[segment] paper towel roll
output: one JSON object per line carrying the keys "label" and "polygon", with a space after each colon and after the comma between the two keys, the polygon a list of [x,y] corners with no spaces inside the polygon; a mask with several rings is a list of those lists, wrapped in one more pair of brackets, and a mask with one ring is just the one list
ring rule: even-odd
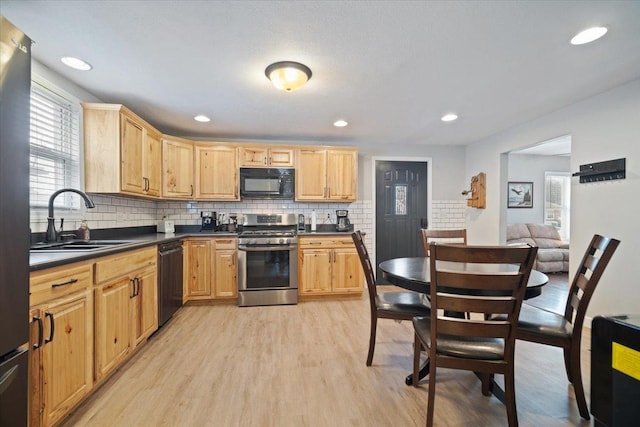
{"label": "paper towel roll", "polygon": [[311,231],[316,231],[316,226],[317,222],[315,209],[313,212],[312,210],[311,221]]}

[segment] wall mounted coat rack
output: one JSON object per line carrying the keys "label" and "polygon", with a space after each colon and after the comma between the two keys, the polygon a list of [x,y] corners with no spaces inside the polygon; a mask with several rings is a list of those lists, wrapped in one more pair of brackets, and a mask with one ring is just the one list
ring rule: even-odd
{"label": "wall mounted coat rack", "polygon": [[462,192],[462,195],[468,196],[467,199],[467,206],[477,208],[484,209],[486,206],[486,175],[483,171],[478,174],[471,177],[470,190],[466,190]]}
{"label": "wall mounted coat rack", "polygon": [[618,159],[594,163],[580,165],[580,171],[572,174],[575,176],[579,176],[579,183],[586,183],[622,179],[626,179],[626,158]]}

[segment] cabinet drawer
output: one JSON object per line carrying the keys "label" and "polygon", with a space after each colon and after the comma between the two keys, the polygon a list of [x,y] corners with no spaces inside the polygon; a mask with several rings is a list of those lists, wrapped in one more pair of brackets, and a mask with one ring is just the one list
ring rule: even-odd
{"label": "cabinet drawer", "polygon": [[154,246],[149,248],[135,251],[131,251],[98,259],[95,264],[95,283],[99,284],[112,279],[123,276],[132,271],[141,269],[149,266],[156,265],[157,261],[157,248]]}
{"label": "cabinet drawer", "polygon": [[230,239],[216,239],[214,240],[215,244],[215,248],[216,250],[227,249],[236,249],[237,243],[237,239],[233,238],[228,238]]}
{"label": "cabinet drawer", "polygon": [[307,238],[309,237],[299,239],[299,246],[302,248],[331,248],[350,247],[354,247],[353,241],[350,235],[349,237],[313,238]]}
{"label": "cabinet drawer", "polygon": [[86,263],[66,265],[31,273],[30,278],[30,305],[32,306],[88,288],[92,285],[91,277],[92,269],[92,264]]}

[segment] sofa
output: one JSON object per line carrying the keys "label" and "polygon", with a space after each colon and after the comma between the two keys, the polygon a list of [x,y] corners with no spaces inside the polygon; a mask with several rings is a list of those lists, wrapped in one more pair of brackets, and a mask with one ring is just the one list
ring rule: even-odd
{"label": "sofa", "polygon": [[519,224],[507,224],[507,245],[514,244],[526,243],[539,247],[535,263],[533,269],[546,273],[563,272],[569,272],[569,244],[561,239],[557,229],[553,226],[541,224]]}

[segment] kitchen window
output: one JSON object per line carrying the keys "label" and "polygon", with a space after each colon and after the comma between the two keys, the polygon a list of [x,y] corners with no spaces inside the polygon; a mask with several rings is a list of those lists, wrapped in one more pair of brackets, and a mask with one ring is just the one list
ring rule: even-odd
{"label": "kitchen window", "polygon": [[[68,98],[47,87],[41,82],[32,79],[31,94],[30,137],[30,208],[46,208],[50,195],[59,189],[68,187],[80,188],[79,135],[79,102]],[[78,197],[72,197],[70,193],[64,193],[55,199],[55,209],[80,209],[80,201]]]}

